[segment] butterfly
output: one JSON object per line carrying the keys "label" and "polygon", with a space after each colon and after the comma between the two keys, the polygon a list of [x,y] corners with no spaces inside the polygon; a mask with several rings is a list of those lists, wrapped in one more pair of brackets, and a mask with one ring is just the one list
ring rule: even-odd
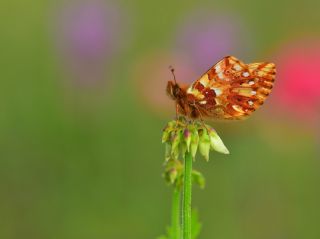
{"label": "butterfly", "polygon": [[227,56],[214,65],[203,75],[189,86],[180,86],[176,81],[174,69],[171,69],[174,79],[173,81],[168,81],[166,90],[168,95],[176,102],[176,113],[180,114],[192,119],[201,119],[205,118],[223,120],[243,119],[249,116],[265,102],[273,87],[276,73],[275,64],[266,62],[246,64],[233,56]]}

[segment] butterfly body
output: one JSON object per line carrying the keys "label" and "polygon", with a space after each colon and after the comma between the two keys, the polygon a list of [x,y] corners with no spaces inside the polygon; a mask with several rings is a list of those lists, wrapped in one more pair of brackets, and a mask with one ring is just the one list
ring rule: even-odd
{"label": "butterfly body", "polygon": [[176,103],[177,113],[184,115],[192,119],[202,118],[219,119],[241,119],[245,118],[262,105],[271,91],[275,77],[275,64],[266,62],[260,63],[245,64],[233,56],[229,56],[224,58],[212,67],[201,77],[188,87],[182,87],[174,81],[169,81],[167,85],[167,93]]}

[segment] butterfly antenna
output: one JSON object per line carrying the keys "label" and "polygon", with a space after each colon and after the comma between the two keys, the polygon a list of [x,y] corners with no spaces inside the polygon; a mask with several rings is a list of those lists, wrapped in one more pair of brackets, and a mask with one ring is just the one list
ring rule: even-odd
{"label": "butterfly antenna", "polygon": [[177,84],[175,75],[174,71],[175,71],[173,67],[171,66],[169,66],[169,68],[173,76],[173,79],[176,84]]}

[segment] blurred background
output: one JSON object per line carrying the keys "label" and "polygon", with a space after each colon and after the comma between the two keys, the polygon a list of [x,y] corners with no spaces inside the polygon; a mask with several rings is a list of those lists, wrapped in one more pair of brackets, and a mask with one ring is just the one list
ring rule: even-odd
{"label": "blurred background", "polygon": [[162,127],[175,116],[174,104],[165,94],[166,82],[172,78],[167,66],[174,65],[179,82],[191,83],[216,62],[226,55],[234,55],[245,62],[271,61],[276,63],[278,72],[274,90],[264,106],[247,121],[222,123],[210,122],[222,138],[230,151],[230,155],[211,154],[211,160],[207,163],[199,157],[193,167],[204,173],[207,183],[205,190],[194,188],[193,205],[198,209],[203,226],[200,238],[248,239],[265,238],[320,239],[320,148],[320,25],[319,1],[217,1],[80,0],[76,1],[0,0],[1,27],[0,44],[1,78],[0,101],[0,238],[61,238],[104,238],[121,239],[128,238],[151,239],[163,234],[170,221],[171,188],[163,180],[164,147],[161,143]]}

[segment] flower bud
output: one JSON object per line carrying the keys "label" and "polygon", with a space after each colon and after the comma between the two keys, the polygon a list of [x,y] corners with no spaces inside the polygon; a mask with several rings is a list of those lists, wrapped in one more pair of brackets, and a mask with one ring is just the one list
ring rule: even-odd
{"label": "flower bud", "polygon": [[211,148],[216,151],[225,154],[230,154],[228,150],[221,139],[218,135],[215,130],[211,129],[210,129],[209,133],[210,139]]}
{"label": "flower bud", "polygon": [[172,142],[171,154],[173,155],[175,159],[177,159],[179,155],[180,151],[181,134],[181,130],[176,130],[172,136],[171,142]]}
{"label": "flower bud", "polygon": [[187,127],[184,131],[183,136],[184,136],[184,140],[186,144],[187,149],[188,153],[190,151],[191,137],[191,133],[189,129]]}
{"label": "flower bud", "polygon": [[170,143],[167,142],[165,145],[165,160],[166,162],[170,160],[172,156],[171,155],[171,148],[172,148]]}
{"label": "flower bud", "polygon": [[164,176],[166,181],[170,184],[176,184],[178,187],[178,184],[181,184],[182,175],[183,171],[183,167],[180,161],[178,160],[171,159],[165,163],[165,171]]}
{"label": "flower bud", "polygon": [[167,162],[170,159],[179,159],[180,154],[183,158],[186,152],[190,152],[194,160],[196,155],[198,148],[201,155],[208,161],[210,149],[212,149],[220,153],[229,154],[229,152],[218,135],[215,130],[208,125],[206,125],[202,122],[198,122],[196,121],[191,123],[181,116],[180,116],[178,120],[173,120],[169,122],[166,126],[163,131],[162,140],[163,143],[166,143],[166,149],[165,158]]}
{"label": "flower bud", "polygon": [[200,134],[199,141],[199,150],[201,154],[206,160],[207,161],[209,160],[210,144],[210,138],[206,129],[203,129]]}
{"label": "flower bud", "polygon": [[194,128],[192,131],[191,139],[190,150],[191,153],[193,158],[195,158],[198,147],[199,142],[199,138],[198,131]]}

